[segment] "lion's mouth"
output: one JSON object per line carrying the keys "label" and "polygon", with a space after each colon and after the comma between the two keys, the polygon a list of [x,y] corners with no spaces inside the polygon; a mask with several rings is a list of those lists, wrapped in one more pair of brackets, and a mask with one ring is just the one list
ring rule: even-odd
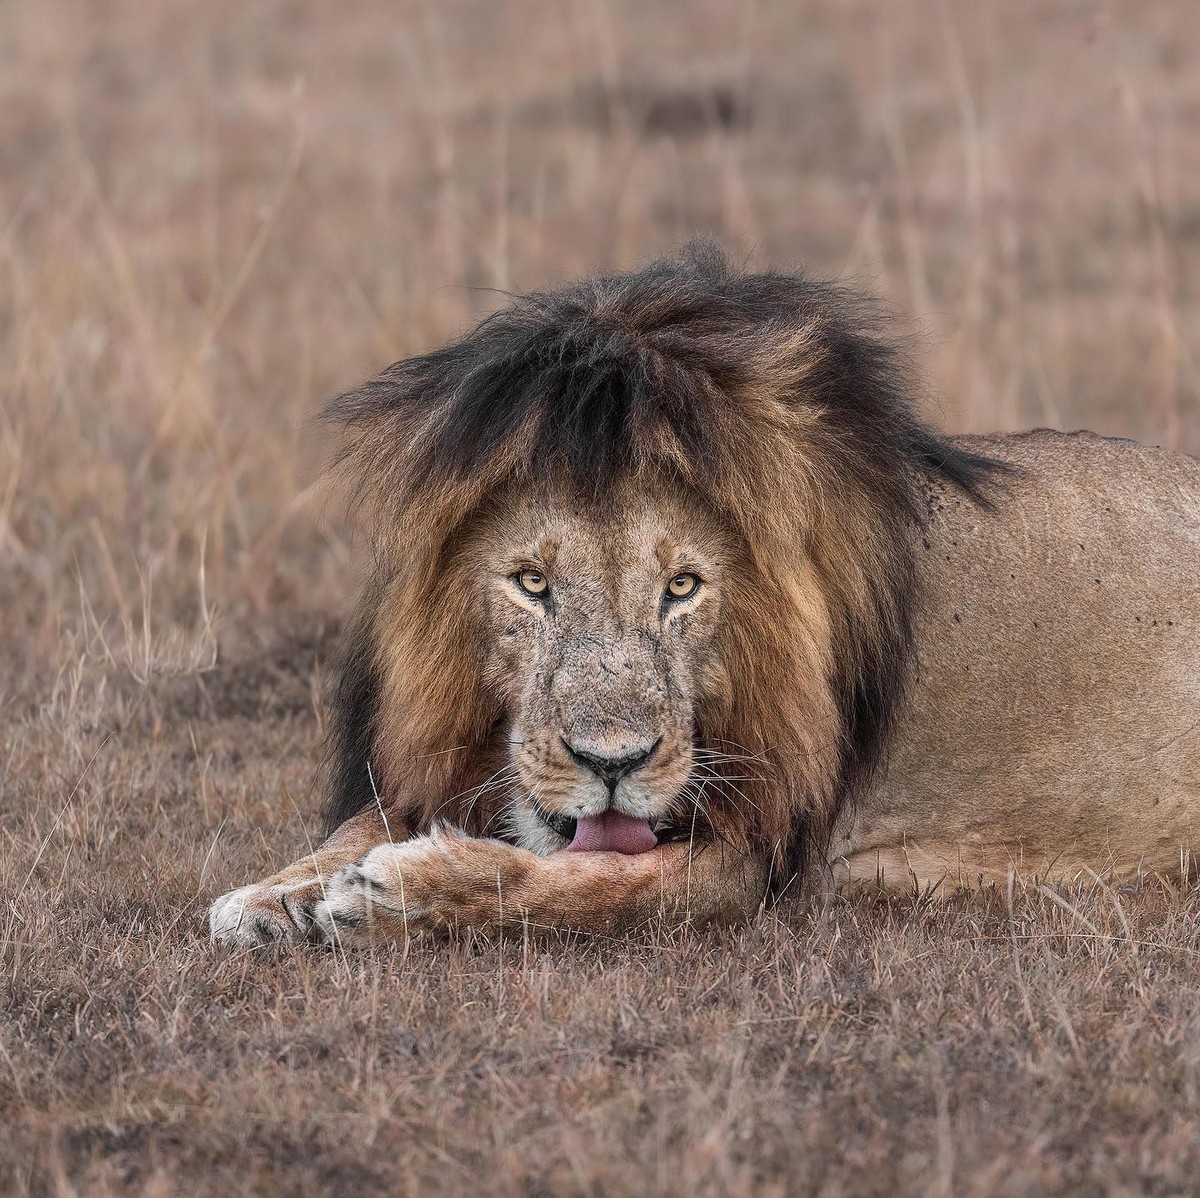
{"label": "lion's mouth", "polygon": [[648,820],[640,819],[612,810],[597,815],[574,819],[558,813],[551,812],[535,804],[534,809],[539,818],[557,834],[568,842],[563,851],[572,852],[615,852],[627,855],[635,855],[654,850],[660,839]]}
{"label": "lion's mouth", "polygon": [[575,819],[559,813],[549,811],[534,801],[532,808],[537,817],[553,831],[569,843],[573,841],[578,823]]}

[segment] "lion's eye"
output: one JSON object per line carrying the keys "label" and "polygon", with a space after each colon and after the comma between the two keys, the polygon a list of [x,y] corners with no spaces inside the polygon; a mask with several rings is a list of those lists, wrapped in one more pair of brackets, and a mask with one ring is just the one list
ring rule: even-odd
{"label": "lion's eye", "polygon": [[548,579],[538,570],[527,569],[519,572],[515,577],[520,588],[529,596],[540,599],[545,597],[549,588]]}
{"label": "lion's eye", "polygon": [[683,573],[676,576],[669,581],[666,589],[668,597],[675,600],[681,600],[689,598],[696,593],[700,585],[700,580],[695,574]]}

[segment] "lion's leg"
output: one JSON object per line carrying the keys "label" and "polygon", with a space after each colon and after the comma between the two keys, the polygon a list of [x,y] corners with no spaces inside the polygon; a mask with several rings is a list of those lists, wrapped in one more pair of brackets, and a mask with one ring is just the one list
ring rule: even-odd
{"label": "lion's leg", "polygon": [[830,863],[835,886],[844,892],[869,891],[894,894],[916,894],[948,898],[959,892],[989,885],[1005,886],[1012,874],[1034,877],[1074,876],[1084,868],[1075,857],[1066,857],[1057,861],[1027,856],[1020,846],[1002,840],[992,845],[981,844],[965,845],[952,841],[903,839],[898,843],[884,843],[844,853]]}
{"label": "lion's leg", "polygon": [[375,846],[390,842],[389,829],[380,811],[373,807],[346,821],[319,848],[264,881],[234,890],[218,898],[209,909],[209,933],[215,941],[244,945],[255,945],[303,936],[312,929],[312,909],[324,896],[325,886],[338,870],[368,854]]}
{"label": "lion's leg", "polygon": [[762,901],[768,881],[766,863],[711,842],[691,850],[686,843],[674,843],[634,857],[611,853],[557,853],[545,858],[499,841],[469,838],[452,830],[440,829],[400,844],[382,844],[329,880],[324,901],[317,904],[312,915],[326,937],[345,939],[350,933],[378,939],[398,938],[413,930],[434,930],[465,926],[487,929],[515,923],[596,932],[632,927],[662,916],[670,922],[737,922],[750,917]]}

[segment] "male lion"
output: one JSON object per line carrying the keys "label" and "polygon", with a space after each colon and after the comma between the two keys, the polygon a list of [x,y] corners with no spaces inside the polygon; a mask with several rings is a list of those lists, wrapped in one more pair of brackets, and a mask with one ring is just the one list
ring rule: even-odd
{"label": "male lion", "polygon": [[1179,870],[1200,834],[1200,462],[1087,434],[943,438],[916,417],[896,357],[863,300],[792,274],[736,272],[709,246],[672,260],[521,299],[446,348],[399,363],[334,402],[328,415],[348,430],[342,462],[374,540],[375,572],[349,635],[332,717],[327,842],[293,866],[212,904],[211,935],[243,945],[306,934],[346,937],[509,922],[608,930],[651,919],[736,920],[784,890],[867,884],[891,890],[1001,882],[1013,871],[1052,877]]}

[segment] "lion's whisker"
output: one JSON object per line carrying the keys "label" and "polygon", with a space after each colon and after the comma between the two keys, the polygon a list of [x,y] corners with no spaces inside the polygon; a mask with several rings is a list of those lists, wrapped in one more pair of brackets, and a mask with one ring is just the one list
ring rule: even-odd
{"label": "lion's whisker", "polygon": [[512,784],[510,780],[496,774],[474,794],[461,821],[464,827],[467,825],[480,798],[485,794],[500,790],[507,786]]}
{"label": "lion's whisker", "polygon": [[705,738],[706,744],[697,747],[702,750],[707,750],[709,745],[723,745],[730,746],[753,758],[762,758],[772,751],[769,747],[764,748],[757,753],[749,747],[738,742],[724,739]]}
{"label": "lion's whisker", "polygon": [[761,813],[761,808],[746,794],[744,790],[735,784],[736,780],[713,771],[707,776],[697,776],[697,781],[703,786],[710,785],[715,787],[723,783],[729,783],[729,789],[753,809]]}
{"label": "lion's whisker", "polygon": [[516,769],[512,764],[502,767],[477,787],[469,787],[445,800],[438,807],[433,814],[434,819],[454,803],[468,794],[474,793],[466,812],[459,822],[465,826],[474,808],[475,804],[482,795],[506,782],[505,775],[511,774],[515,777]]}
{"label": "lion's whisker", "polygon": [[700,744],[693,747],[693,752],[697,754],[743,760],[764,760],[767,754],[766,750],[755,753],[747,749],[743,752],[731,753],[723,749],[717,749],[704,744]]}
{"label": "lion's whisker", "polygon": [[694,845],[697,815],[702,816],[706,827],[715,841],[733,849],[737,847],[723,830],[718,827],[711,818],[711,813],[702,793],[697,787],[702,784],[697,780],[684,785],[679,796],[690,799],[691,809],[683,814],[690,817],[689,824],[689,846]]}
{"label": "lion's whisker", "polygon": [[[536,802],[536,794],[525,790],[519,779],[511,782],[501,796],[501,800],[481,830],[481,835],[486,835],[493,824],[500,820],[499,830],[515,835],[517,829],[513,819],[520,799],[528,797]],[[508,821],[506,826],[503,821]]]}
{"label": "lion's whisker", "polygon": [[759,774],[732,773],[726,774],[719,770],[706,768],[702,765],[697,765],[692,769],[695,777],[719,781],[726,781],[731,784],[742,783],[761,783],[765,780]]}

